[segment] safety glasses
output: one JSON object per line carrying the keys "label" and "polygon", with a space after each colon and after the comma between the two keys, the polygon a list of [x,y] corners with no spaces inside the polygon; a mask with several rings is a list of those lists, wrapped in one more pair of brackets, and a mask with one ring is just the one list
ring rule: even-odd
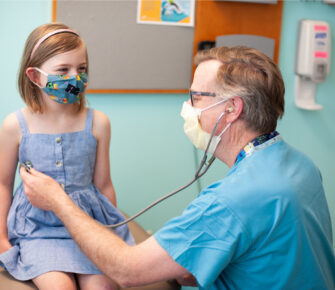
{"label": "safety glasses", "polygon": [[216,94],[214,93],[206,92],[202,92],[194,91],[190,90],[189,93],[189,95],[191,102],[192,107],[194,104],[194,96],[205,96],[216,97]]}

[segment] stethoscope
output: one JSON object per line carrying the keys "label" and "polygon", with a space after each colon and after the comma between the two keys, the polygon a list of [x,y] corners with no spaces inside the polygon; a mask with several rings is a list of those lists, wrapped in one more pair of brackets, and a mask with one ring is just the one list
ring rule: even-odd
{"label": "stethoscope", "polygon": [[106,227],[111,228],[115,228],[123,225],[128,223],[144,213],[161,202],[170,197],[182,191],[187,188],[206,173],[211,165],[212,165],[215,159],[214,154],[206,163],[207,159],[207,153],[217,127],[220,121],[225,114],[226,112],[230,112],[233,110],[229,107],[228,110],[223,112],[219,117],[211,133],[211,135],[202,159],[198,167],[192,180],[188,182],[188,183],[158,199],[134,215],[127,219],[119,223],[111,225],[103,225]]}
{"label": "stethoscope", "polygon": [[[211,143],[218,124],[226,112],[230,112],[233,110],[229,107],[228,110],[223,112],[219,117],[211,133],[211,135],[202,159],[198,167],[192,180],[188,182],[188,183],[158,199],[134,215],[123,221],[119,223],[111,225],[103,225],[106,227],[111,228],[115,228],[126,224],[133,220],[147,211],[161,202],[170,197],[182,191],[187,188],[206,173],[211,165],[212,165],[215,159],[214,155],[207,161],[207,155],[209,147]],[[32,166],[33,167],[30,161],[26,161],[22,164],[29,173]]]}

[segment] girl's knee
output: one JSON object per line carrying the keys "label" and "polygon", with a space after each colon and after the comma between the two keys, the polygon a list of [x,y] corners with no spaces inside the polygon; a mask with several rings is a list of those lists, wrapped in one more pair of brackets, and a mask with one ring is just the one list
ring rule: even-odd
{"label": "girl's knee", "polygon": [[72,290],[76,290],[77,288],[75,278],[73,274],[72,273],[58,272],[50,272],[43,274],[33,279],[34,284],[41,290],[65,290],[63,289]]}
{"label": "girl's knee", "polygon": [[113,281],[104,275],[79,275],[78,273],[77,277],[79,285],[81,290],[117,290],[121,288]]}

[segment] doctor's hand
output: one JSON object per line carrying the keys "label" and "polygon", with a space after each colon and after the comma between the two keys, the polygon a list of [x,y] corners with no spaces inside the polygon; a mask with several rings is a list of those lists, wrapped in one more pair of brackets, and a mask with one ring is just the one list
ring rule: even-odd
{"label": "doctor's hand", "polygon": [[25,168],[21,165],[20,171],[20,175],[22,179],[23,183],[24,190],[28,198],[32,205],[41,209],[49,211],[54,211],[56,206],[60,203],[61,197],[68,197],[64,191],[57,181],[50,177],[38,171],[33,168],[32,167],[29,174]]}

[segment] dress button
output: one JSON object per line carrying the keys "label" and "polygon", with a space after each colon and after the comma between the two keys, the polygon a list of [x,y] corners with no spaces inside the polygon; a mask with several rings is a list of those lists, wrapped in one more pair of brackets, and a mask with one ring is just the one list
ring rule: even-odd
{"label": "dress button", "polygon": [[63,165],[62,161],[57,161],[56,164],[57,167],[61,167]]}
{"label": "dress button", "polygon": [[56,143],[61,143],[62,139],[61,137],[57,137],[56,139]]}

